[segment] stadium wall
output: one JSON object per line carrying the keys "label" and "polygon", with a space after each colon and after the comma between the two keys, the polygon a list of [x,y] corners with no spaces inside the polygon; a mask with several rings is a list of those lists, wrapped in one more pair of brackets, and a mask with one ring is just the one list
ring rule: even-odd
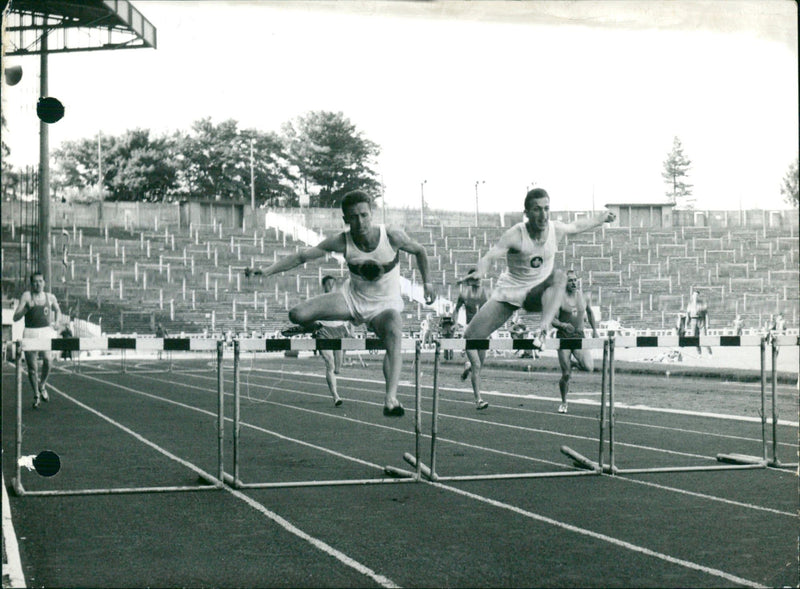
{"label": "stadium wall", "polygon": [[[259,208],[254,216],[249,204],[220,201],[186,201],[181,203],[118,202],[78,203],[52,201],[51,206],[52,227],[122,227],[130,229],[152,229],[155,225],[188,228],[190,223],[203,224],[221,223],[226,228],[240,228],[243,219],[246,229],[264,228],[266,211],[270,211],[293,218],[297,222],[311,228],[337,229],[343,226],[341,211],[337,208]],[[780,210],[671,210],[671,227],[748,228],[752,229],[773,228],[785,229],[793,235],[798,227],[798,214],[796,209]],[[475,214],[470,212],[430,210],[425,213],[425,227],[453,226],[466,227],[475,226]],[[379,222],[404,227],[420,227],[419,209],[379,209],[374,213]],[[479,215],[480,226],[509,226],[522,220],[522,212],[484,213]],[[23,208],[8,200],[2,207],[2,224],[20,226],[24,216]],[[593,211],[553,211],[552,218],[567,222],[590,215]]]}

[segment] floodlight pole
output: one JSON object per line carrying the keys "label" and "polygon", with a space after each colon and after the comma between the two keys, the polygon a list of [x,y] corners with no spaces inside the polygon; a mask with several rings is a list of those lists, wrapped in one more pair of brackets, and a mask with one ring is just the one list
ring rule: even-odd
{"label": "floodlight pole", "polygon": [[423,180],[420,185],[421,189],[421,197],[420,220],[420,227],[424,226],[424,210],[425,206],[424,195],[424,186],[427,182],[427,180]]}
{"label": "floodlight pole", "polygon": [[251,209],[255,212],[255,199],[254,176],[254,141],[252,137],[250,140],[250,180],[251,184],[250,188],[251,196]]}
{"label": "floodlight pole", "polygon": [[478,227],[479,225],[479,209],[478,188],[479,184],[485,183],[485,181],[476,181],[475,184],[475,226]]}
{"label": "floodlight pole", "polygon": [[[42,272],[46,284],[51,284],[50,228],[50,179],[49,156],[49,133],[48,124],[40,119],[39,180],[39,201],[38,244],[39,264],[38,271]],[[48,37],[47,18],[46,14],[43,18],[43,25],[41,37],[40,70],[40,98],[48,96]]]}

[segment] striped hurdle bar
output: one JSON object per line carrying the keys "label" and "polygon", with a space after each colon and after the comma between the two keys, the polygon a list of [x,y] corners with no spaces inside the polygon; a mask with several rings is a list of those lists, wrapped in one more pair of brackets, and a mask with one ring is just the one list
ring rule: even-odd
{"label": "striped hurdle bar", "polygon": [[[777,456],[778,437],[777,380],[776,362],[779,348],[783,346],[800,346],[800,336],[774,336],[770,335],[766,337],[758,336],[699,336],[690,337],[668,336],[622,336],[610,338],[610,355],[608,371],[609,423],[608,433],[609,457],[610,465],[603,470],[612,474],[635,474],[646,473],[726,470],[773,467],[778,468],[797,468],[797,463],[786,464],[780,462]],[[762,442],[762,457],[738,454],[718,454],[715,460],[725,464],[712,466],[678,466],[670,467],[617,469],[615,465],[614,446],[614,347],[631,348],[681,347],[760,347],[760,373],[761,389],[760,393]],[[772,458],[768,458],[768,445],[766,399],[766,345],[772,347],[772,393],[771,397],[772,421]]]}
{"label": "striped hurdle bar", "polygon": [[234,399],[233,434],[233,474],[224,472],[221,478],[226,483],[237,489],[253,489],[385,484],[415,482],[420,481],[424,471],[424,465],[419,461],[421,446],[421,402],[420,379],[420,342],[410,339],[402,339],[402,350],[407,351],[413,350],[415,354],[415,416],[414,425],[416,468],[414,472],[390,466],[383,467],[385,476],[376,478],[290,481],[286,482],[243,482],[240,477],[240,437],[241,423],[240,365],[242,352],[267,352],[341,350],[382,350],[386,348],[380,339],[370,338],[315,339],[309,338],[261,339],[256,338],[234,339],[234,366],[233,377]]}
{"label": "striped hurdle bar", "polygon": [[[571,458],[579,470],[563,471],[531,472],[449,476],[442,476],[436,470],[437,456],[439,388],[438,386],[441,350],[461,351],[468,350],[532,350],[547,349],[551,350],[566,349],[570,350],[581,349],[604,349],[604,374],[606,368],[608,343],[606,339],[593,338],[546,339],[543,348],[537,339],[504,339],[442,339],[435,342],[433,385],[433,402],[431,432],[430,474],[428,478],[438,481],[461,481],[565,477],[595,475],[602,474],[602,442],[600,463],[590,460],[567,446],[561,446],[561,452]],[[603,428],[601,416],[601,441]]]}
{"label": "striped hurdle bar", "polygon": [[[16,395],[15,438],[15,475],[12,482],[13,490],[20,496],[50,496],[180,492],[211,490],[223,488],[224,463],[223,459],[224,437],[224,396],[222,374],[222,369],[224,342],[216,339],[99,337],[101,338],[52,338],[22,339],[15,342],[15,379]],[[21,478],[23,431],[23,374],[21,358],[25,352],[48,351],[108,351],[106,350],[187,351],[217,351],[217,459],[218,475],[216,476],[196,468],[199,478],[204,484],[184,486],[121,487],[115,488],[89,488],[70,490],[29,491],[24,488]],[[136,433],[128,431],[133,437],[138,437]]]}

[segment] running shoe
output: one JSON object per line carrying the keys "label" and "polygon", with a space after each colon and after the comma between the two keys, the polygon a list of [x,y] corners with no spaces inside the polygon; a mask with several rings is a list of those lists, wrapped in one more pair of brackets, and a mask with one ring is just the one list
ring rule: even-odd
{"label": "running shoe", "polygon": [[46,384],[42,384],[40,388],[40,394],[43,401],[48,402],[49,402],[49,395],[46,388]]}
{"label": "running shoe", "polygon": [[300,335],[308,333],[312,333],[319,329],[320,325],[316,322],[311,325],[293,325],[281,330],[281,334],[285,337],[291,337],[296,335]]}
{"label": "running shoe", "polygon": [[566,414],[568,412],[568,408],[567,403],[561,403],[558,408],[558,412]]}
{"label": "running shoe", "polygon": [[38,409],[41,403],[41,399],[39,395],[36,395],[33,404],[33,409]]}
{"label": "running shoe", "polygon": [[471,369],[471,365],[467,362],[463,371],[460,377],[462,379],[460,380],[465,380],[469,377]]}
{"label": "running shoe", "polygon": [[476,402],[476,410],[483,410],[488,408],[489,404],[485,400],[481,400],[481,401]]}
{"label": "running shoe", "polygon": [[389,417],[402,417],[405,412],[403,406],[400,404],[392,408],[384,406],[383,411],[383,415]]}

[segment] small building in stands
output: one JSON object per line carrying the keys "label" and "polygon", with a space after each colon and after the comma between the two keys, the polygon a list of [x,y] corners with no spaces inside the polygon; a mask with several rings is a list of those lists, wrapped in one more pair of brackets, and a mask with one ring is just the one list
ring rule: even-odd
{"label": "small building in stands", "polygon": [[610,203],[606,204],[607,208],[616,214],[617,218],[616,222],[611,225],[622,227],[639,227],[662,228],[669,228],[673,227],[673,210],[675,206],[673,203],[664,202],[662,203],[622,203],[624,204]]}
{"label": "small building in stands", "polygon": [[180,201],[180,228],[188,228],[190,224],[195,226],[204,225],[220,224],[227,228],[242,228],[245,215],[245,207],[249,208],[249,204],[242,201],[204,199]]}

